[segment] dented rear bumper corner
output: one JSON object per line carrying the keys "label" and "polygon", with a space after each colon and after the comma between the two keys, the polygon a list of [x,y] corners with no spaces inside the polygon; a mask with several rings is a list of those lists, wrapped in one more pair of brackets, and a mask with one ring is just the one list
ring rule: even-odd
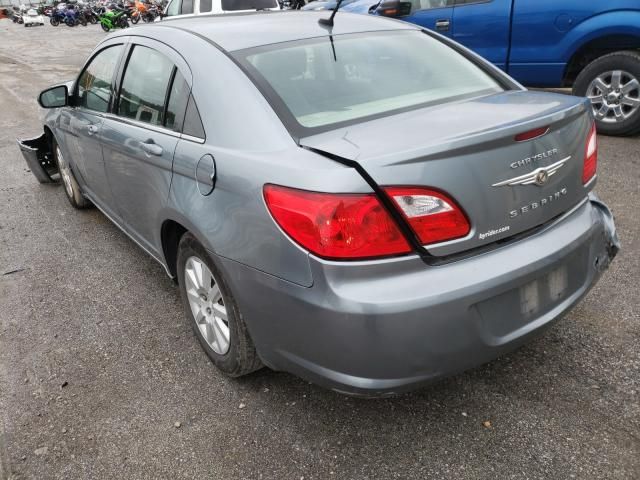
{"label": "dented rear bumper corner", "polygon": [[46,135],[43,133],[41,136],[27,139],[17,139],[18,145],[29,168],[33,174],[40,183],[54,183],[58,181],[58,170]]}

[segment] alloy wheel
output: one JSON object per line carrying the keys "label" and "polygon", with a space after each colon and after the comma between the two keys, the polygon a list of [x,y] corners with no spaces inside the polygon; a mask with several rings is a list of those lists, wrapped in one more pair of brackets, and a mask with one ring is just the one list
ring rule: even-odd
{"label": "alloy wheel", "polygon": [[606,123],[616,123],[624,121],[636,114],[640,106],[640,83],[636,77],[626,71],[618,70],[603,73],[594,79],[589,86],[587,90],[587,96],[591,102],[594,115],[598,121]]}
{"label": "alloy wheel", "polygon": [[230,341],[230,331],[226,306],[218,283],[207,265],[199,258],[193,256],[188,258],[185,264],[185,288],[193,317],[203,337],[211,349],[218,354],[223,355],[229,351]]}

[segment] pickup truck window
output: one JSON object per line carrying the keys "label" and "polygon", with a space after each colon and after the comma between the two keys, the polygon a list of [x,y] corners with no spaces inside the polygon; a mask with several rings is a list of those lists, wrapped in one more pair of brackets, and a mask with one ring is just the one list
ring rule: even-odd
{"label": "pickup truck window", "polygon": [[488,3],[489,3],[493,0],[455,0],[455,5],[457,6],[469,4]]}
{"label": "pickup truck window", "polygon": [[185,15],[186,14],[192,14],[194,13],[194,9],[193,0],[182,0],[181,13],[181,14]]}
{"label": "pickup truck window", "polygon": [[431,9],[448,7],[454,5],[454,0],[418,0],[419,2],[418,7],[413,7],[412,10],[426,10]]}

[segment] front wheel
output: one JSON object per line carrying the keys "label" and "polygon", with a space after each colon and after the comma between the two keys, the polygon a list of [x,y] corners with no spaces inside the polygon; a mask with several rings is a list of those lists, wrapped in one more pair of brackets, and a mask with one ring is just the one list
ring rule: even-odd
{"label": "front wheel", "polygon": [[135,15],[131,17],[131,21],[133,24],[137,24],[139,22],[140,18],[140,16],[139,15]]}
{"label": "front wheel", "polygon": [[185,312],[201,345],[214,364],[224,373],[233,377],[241,376],[259,369],[262,365],[233,296],[222,275],[203,246],[189,232],[181,238],[178,249],[177,269],[179,285]]}
{"label": "front wheel", "polygon": [[106,32],[109,32],[110,30],[109,26],[108,26],[103,22],[100,23],[102,29]]}
{"label": "front wheel", "polygon": [[50,24],[55,27],[57,27],[59,24],[60,23],[58,19],[54,17],[51,17],[50,20]]}
{"label": "front wheel", "polygon": [[75,21],[69,18],[68,17],[65,21],[65,24],[70,27],[74,27],[76,23],[75,22]]}
{"label": "front wheel", "polygon": [[90,203],[84,198],[79,185],[76,180],[72,170],[68,162],[64,157],[58,144],[54,142],[53,147],[54,153],[54,157],[67,198],[73,207],[77,209],[83,209],[89,207]]}
{"label": "front wheel", "polygon": [[598,132],[606,135],[619,136],[626,136],[640,133],[640,54],[632,51],[621,51],[605,55],[595,60],[585,67],[578,76],[574,84],[573,91],[574,95],[585,96],[589,98],[597,125]]}

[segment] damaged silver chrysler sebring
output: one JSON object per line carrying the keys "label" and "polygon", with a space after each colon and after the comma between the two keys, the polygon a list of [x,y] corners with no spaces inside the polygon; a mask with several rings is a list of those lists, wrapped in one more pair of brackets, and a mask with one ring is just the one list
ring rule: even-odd
{"label": "damaged silver chrysler sebring", "polygon": [[619,249],[611,211],[592,192],[596,179],[597,139],[587,100],[526,90],[499,70],[454,42],[412,25],[372,16],[340,14],[332,27],[319,21],[326,13],[304,12],[179,19],[127,30],[108,36],[95,50],[75,81],[43,91],[38,101],[48,110],[42,137],[18,142],[29,165],[40,182],[61,181],[71,204],[78,209],[94,204],[177,279],[188,319],[208,356],[225,373],[237,377],[266,365],[350,394],[379,395],[396,393],[486,362],[522,344],[568,311],[593,286]]}

